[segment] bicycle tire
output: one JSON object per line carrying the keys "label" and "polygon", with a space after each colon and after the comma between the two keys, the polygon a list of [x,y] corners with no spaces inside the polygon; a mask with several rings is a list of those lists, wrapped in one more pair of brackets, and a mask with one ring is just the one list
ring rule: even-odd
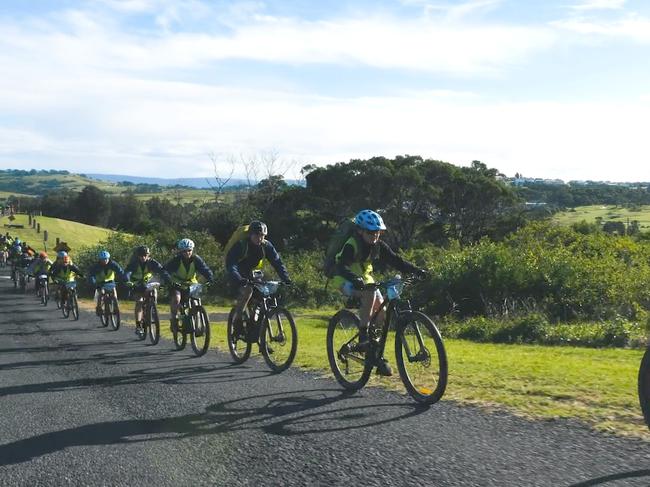
{"label": "bicycle tire", "polygon": [[78,301],[77,297],[76,292],[72,291],[71,293],[72,307],[72,311],[73,317],[75,321],[79,320],[79,312]]}
{"label": "bicycle tire", "polygon": [[172,330],[173,336],[173,340],[175,347],[178,351],[182,350],[186,347],[187,339],[187,335],[183,329],[183,318],[184,314],[181,313],[177,321],[177,330],[175,331]]}
{"label": "bicycle tire", "polygon": [[101,303],[102,303],[101,307],[100,320],[103,327],[108,327],[110,313],[108,297],[104,294],[101,298]]}
{"label": "bicycle tire", "polygon": [[233,320],[234,320],[235,308],[233,307],[229,313],[227,325],[227,341],[230,354],[233,360],[237,364],[243,364],[250,356],[252,348],[252,344],[244,337],[240,336],[235,336]]}
{"label": "bicycle tire", "polygon": [[[211,332],[208,314],[203,307],[199,305],[194,308],[194,314],[192,318],[192,322],[191,345],[194,352],[197,357],[204,355],[208,351],[210,343],[210,338]],[[201,344],[201,338],[203,339]]]}
{"label": "bicycle tire", "polygon": [[68,293],[68,295],[66,299],[62,304],[61,308],[62,314],[64,318],[68,318],[70,314],[70,304],[69,306],[70,298],[70,293]]}
{"label": "bicycle tire", "polygon": [[154,345],[158,344],[160,337],[160,323],[156,305],[157,304],[153,303],[150,305],[147,328],[150,344]]}
{"label": "bicycle tire", "polygon": [[645,352],[641,361],[638,376],[638,395],[641,408],[646,425],[650,428],[650,347],[648,347]]}
{"label": "bicycle tire", "polygon": [[[329,321],[326,340],[329,365],[338,383],[348,390],[358,390],[364,387],[369,379],[373,365],[364,352],[355,351],[354,346],[357,342],[359,326],[359,318],[351,311],[343,309],[337,312]],[[351,363],[355,366],[350,370]]]}
{"label": "bicycle tire", "polygon": [[[294,319],[290,312],[286,309],[278,306],[270,311],[264,322],[262,333],[260,335],[260,348],[265,361],[271,370],[276,373],[280,373],[290,367],[296,356],[298,341],[298,335]],[[290,337],[289,348],[285,348],[287,344],[287,337]],[[285,330],[288,326],[289,330]]]}
{"label": "bicycle tire", "polygon": [[[422,312],[412,311],[402,317],[395,335],[395,351],[398,370],[403,383],[410,396],[416,401],[422,404],[433,404],[440,400],[445,391],[448,377],[448,365],[445,347],[439,331],[432,320]],[[417,353],[413,353],[417,348]]]}
{"label": "bicycle tire", "polygon": [[49,301],[49,286],[47,282],[45,282],[41,290],[41,301],[44,306],[48,306],[47,305]]}
{"label": "bicycle tire", "polygon": [[109,318],[112,329],[116,332],[120,327],[121,323],[119,305],[117,300],[113,295],[110,300],[110,313]]}

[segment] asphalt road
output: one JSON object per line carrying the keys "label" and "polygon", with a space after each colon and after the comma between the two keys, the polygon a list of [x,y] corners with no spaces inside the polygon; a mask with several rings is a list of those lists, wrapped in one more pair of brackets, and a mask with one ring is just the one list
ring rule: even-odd
{"label": "asphalt road", "polygon": [[231,366],[228,355],[211,351],[202,358],[194,358],[190,349],[177,353],[167,340],[154,347],[135,341],[131,327],[114,332],[100,327],[98,318],[83,311],[80,321],[64,320],[54,306],[41,307],[32,295],[14,294],[3,271],[0,277],[0,486],[125,485],[179,486],[184,485],[368,485],[487,486],[650,485],[650,443],[596,433],[572,421],[532,422],[503,413],[491,413],[443,400],[430,408],[417,407],[408,397],[370,387],[352,395],[344,395],[336,382],[294,369],[279,375],[271,375],[262,360],[254,359],[241,366]]}

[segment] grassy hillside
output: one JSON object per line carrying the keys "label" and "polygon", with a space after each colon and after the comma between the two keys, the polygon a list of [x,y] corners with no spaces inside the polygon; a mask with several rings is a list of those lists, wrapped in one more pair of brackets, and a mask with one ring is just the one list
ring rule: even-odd
{"label": "grassy hillside", "polygon": [[609,221],[620,221],[625,223],[635,220],[639,220],[642,230],[650,229],[650,206],[643,206],[636,210],[632,210],[623,207],[611,205],[593,205],[577,207],[573,210],[558,213],[554,218],[555,221],[561,224],[569,225],[584,220],[588,222],[595,222],[598,217],[602,218],[602,222]]}
{"label": "grassy hillside", "polygon": [[[0,218],[1,230],[4,234],[9,231],[10,235],[17,236],[22,240],[27,242],[34,248],[39,251],[45,249],[50,251],[54,248],[57,237],[66,242],[74,250],[78,250],[80,247],[93,245],[100,241],[105,239],[112,231],[108,229],[86,225],[81,223],[49,217],[36,217],[36,221],[41,224],[41,232],[39,235],[34,228],[28,227],[28,215],[16,215],[15,221],[9,221],[7,217]],[[21,229],[11,228],[6,228],[4,224],[22,224],[26,227]],[[43,230],[48,230],[48,240],[45,244],[43,240]]]}

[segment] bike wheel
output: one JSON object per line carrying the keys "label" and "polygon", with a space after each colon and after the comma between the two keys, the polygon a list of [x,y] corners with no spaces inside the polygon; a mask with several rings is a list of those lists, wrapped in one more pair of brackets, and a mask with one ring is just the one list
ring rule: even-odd
{"label": "bike wheel", "polygon": [[296,354],[298,342],[297,329],[293,318],[289,311],[283,308],[274,308],[269,313],[264,323],[262,332],[260,335],[260,348],[265,361],[272,371],[278,373],[287,369],[292,363]]}
{"label": "bike wheel", "polygon": [[234,362],[238,364],[244,363],[249,357],[251,353],[252,345],[248,340],[244,328],[237,333],[234,331],[234,322],[235,308],[232,308],[229,314],[227,326],[227,339],[229,351]]}
{"label": "bike wheel", "polygon": [[119,329],[121,323],[120,316],[120,312],[118,302],[114,296],[110,300],[109,305],[110,313],[109,318],[111,326],[115,332]]}
{"label": "bike wheel", "polygon": [[367,383],[373,366],[371,361],[367,359],[365,351],[360,351],[356,349],[359,333],[359,318],[349,310],[340,310],[330,319],[327,334],[327,352],[331,369],[336,379],[346,390],[359,390]]}
{"label": "bike wheel", "polygon": [[403,316],[402,324],[398,327],[395,337],[395,350],[398,369],[402,380],[409,394],[417,402],[425,404],[432,404],[438,401],[446,391],[448,368],[446,353],[441,335],[432,320],[421,312],[415,311]]}
{"label": "bike wheel", "polygon": [[159,341],[160,337],[160,323],[157,310],[156,304],[152,303],[150,307],[148,321],[147,326],[149,339],[152,345],[156,345]]}
{"label": "bike wheel", "polygon": [[110,310],[110,305],[108,300],[105,295],[102,295],[101,300],[101,307],[100,320],[103,327],[107,327],[109,323],[109,318],[111,313]]}
{"label": "bike wheel", "polygon": [[71,310],[73,315],[74,321],[79,320],[79,311],[78,302],[76,294],[76,292],[72,292],[70,297],[71,303]]}
{"label": "bike wheel", "polygon": [[141,325],[142,328],[138,330],[137,325],[137,313],[136,316],[136,332],[137,330],[136,336],[139,341],[142,341],[146,339],[147,335],[147,331],[149,327],[149,324],[148,311],[143,310],[143,321]]}
{"label": "bike wheel", "polygon": [[198,306],[194,309],[194,313],[192,317],[192,325],[191,342],[192,348],[196,356],[201,356],[205,354],[209,348],[211,331],[207,313],[202,306]]}
{"label": "bike wheel", "polygon": [[21,274],[19,280],[20,291],[24,293],[26,290],[26,281],[24,275]]}
{"label": "bike wheel", "polygon": [[648,347],[645,352],[640,365],[638,380],[638,394],[641,408],[645,421],[650,429],[650,347]]}
{"label": "bike wheel", "polygon": [[49,299],[49,286],[47,282],[43,285],[43,286],[41,290],[41,301],[44,306],[47,306]]}
{"label": "bike wheel", "polygon": [[187,340],[187,336],[184,332],[183,325],[183,319],[185,315],[182,313],[177,321],[176,330],[172,330],[173,335],[173,339],[175,346],[176,350],[182,350],[185,348]]}
{"label": "bike wheel", "polygon": [[68,318],[70,314],[70,308],[71,310],[70,301],[70,293],[68,293],[68,295],[65,301],[63,302],[62,303],[61,308],[62,314],[64,318]]}

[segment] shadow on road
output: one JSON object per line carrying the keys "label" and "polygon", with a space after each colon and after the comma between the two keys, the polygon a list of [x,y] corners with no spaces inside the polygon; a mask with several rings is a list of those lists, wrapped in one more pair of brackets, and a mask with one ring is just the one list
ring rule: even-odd
{"label": "shadow on road", "polygon": [[645,485],[650,485],[650,470],[636,470],[636,471],[617,473],[592,479],[571,485],[570,487],[584,487],[604,485],[610,482],[627,479],[648,477],[648,483]]}
{"label": "shadow on road", "polygon": [[[0,466],[20,463],[68,448],[82,446],[136,443],[210,435],[242,430],[260,430],[267,433],[285,436],[314,434],[370,427],[415,416],[429,410],[403,401],[379,404],[347,404],[362,399],[359,394],[341,393],[340,389],[314,389],[253,396],[217,403],[207,408],[203,413],[148,420],[140,419],[102,422],[39,435],[9,443],[0,446]],[[244,404],[262,400],[262,406],[251,407]]]}

